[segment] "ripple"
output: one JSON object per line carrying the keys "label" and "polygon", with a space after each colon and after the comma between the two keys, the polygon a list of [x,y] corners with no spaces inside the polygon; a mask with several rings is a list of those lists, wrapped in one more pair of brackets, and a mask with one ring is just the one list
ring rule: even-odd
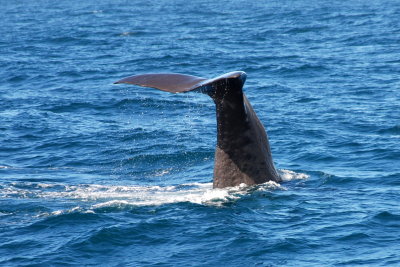
{"label": "ripple", "polygon": [[400,225],[400,215],[398,214],[394,214],[390,212],[386,211],[384,211],[379,213],[375,215],[374,215],[372,219],[383,223],[390,222],[397,222],[397,225]]}
{"label": "ripple", "polygon": [[371,237],[367,234],[363,233],[352,233],[338,239],[341,241],[350,242],[357,241],[355,242],[360,241],[365,239],[369,239]]}
{"label": "ripple", "polygon": [[326,26],[312,26],[310,27],[296,27],[288,30],[284,33],[293,34],[300,33],[317,32],[324,30],[326,30],[329,28]]}
{"label": "ripple", "polygon": [[400,125],[397,125],[383,129],[380,129],[378,132],[382,134],[387,134],[400,135]]}
{"label": "ripple", "polygon": [[304,97],[305,98],[301,98],[297,100],[296,101],[296,102],[301,103],[308,103],[318,101],[320,100],[320,98]]}
{"label": "ripple", "polygon": [[313,64],[300,64],[298,65],[289,66],[285,66],[279,67],[276,71],[276,72],[284,74],[307,73],[311,73],[319,71],[323,71],[327,70],[327,67],[323,65]]}

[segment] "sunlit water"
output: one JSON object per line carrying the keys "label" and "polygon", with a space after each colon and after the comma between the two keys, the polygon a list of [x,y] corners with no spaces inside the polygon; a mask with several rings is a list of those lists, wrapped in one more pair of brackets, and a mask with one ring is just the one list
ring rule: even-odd
{"label": "sunlit water", "polygon": [[[400,266],[400,5],[398,1],[193,1],[1,1],[0,19],[0,266],[244,266]],[[244,70],[248,75],[245,92],[268,131],[275,163],[284,182],[212,190],[213,161],[216,138],[215,106],[207,96],[193,93],[173,95],[147,88],[112,84],[117,80],[128,75],[153,72],[176,72],[211,78],[233,70]]]}

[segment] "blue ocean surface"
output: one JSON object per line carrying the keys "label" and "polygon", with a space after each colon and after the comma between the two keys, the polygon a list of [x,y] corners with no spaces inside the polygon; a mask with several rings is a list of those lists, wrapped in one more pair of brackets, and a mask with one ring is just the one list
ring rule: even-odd
{"label": "blue ocean surface", "polygon": [[[0,266],[400,266],[400,1],[304,1],[182,0],[137,1],[107,0],[95,1],[3,0],[0,11]],[[132,74],[171,72],[210,78],[235,70],[245,71],[248,75],[244,90],[268,133],[275,163],[284,181],[280,184],[269,182],[258,186],[212,189],[214,150],[216,143],[215,105],[208,96],[194,93],[175,94],[129,85],[113,85],[115,81]]]}

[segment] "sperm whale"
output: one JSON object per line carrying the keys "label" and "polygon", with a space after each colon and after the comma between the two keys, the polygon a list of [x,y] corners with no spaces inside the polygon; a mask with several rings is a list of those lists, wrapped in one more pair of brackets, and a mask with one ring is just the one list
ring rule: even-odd
{"label": "sperm whale", "polygon": [[145,74],[130,76],[115,82],[117,85],[123,83],[149,87],[172,93],[197,92],[203,93],[209,95],[213,100],[216,106],[217,130],[217,142],[215,151],[213,188],[222,188],[236,186],[242,184],[251,185],[264,183],[270,181],[280,182],[281,180],[275,168],[266,131],[263,125],[260,121],[243,91],[243,87],[247,76],[245,72],[239,71],[235,71],[210,79],[189,75],[172,73],[152,74]]}

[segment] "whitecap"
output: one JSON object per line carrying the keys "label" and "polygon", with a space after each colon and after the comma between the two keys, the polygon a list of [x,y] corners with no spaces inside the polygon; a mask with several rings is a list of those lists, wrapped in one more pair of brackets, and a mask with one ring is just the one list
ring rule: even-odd
{"label": "whitecap", "polygon": [[300,179],[306,179],[310,176],[304,173],[297,173],[293,171],[289,170],[281,169],[277,171],[283,182]]}

